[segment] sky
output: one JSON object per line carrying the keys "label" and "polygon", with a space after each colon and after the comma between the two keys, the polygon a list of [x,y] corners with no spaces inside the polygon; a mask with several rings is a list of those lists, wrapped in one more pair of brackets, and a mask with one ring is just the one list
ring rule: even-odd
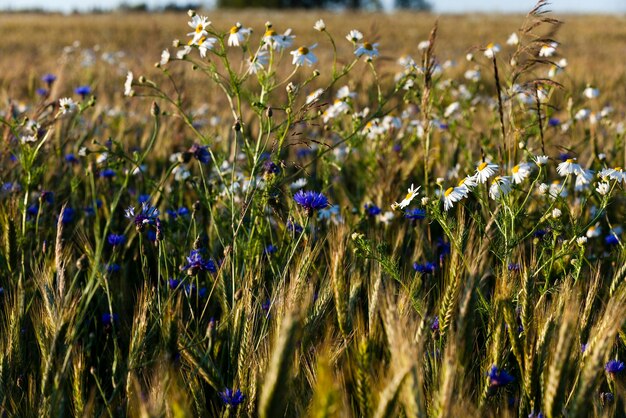
{"label": "sky", "polygon": [[[434,7],[434,11],[438,13],[491,12],[526,12],[534,6],[537,0],[430,0]],[[0,9],[41,8],[69,13],[73,10],[87,10],[94,7],[105,9],[116,7],[123,0],[0,0]],[[550,10],[561,13],[573,12],[580,13],[590,12],[607,13],[626,13],[626,0],[552,0]],[[162,6],[177,1],[182,4],[187,4],[191,2],[209,5],[213,4],[213,0],[126,0],[128,4],[144,3],[154,7]],[[382,0],[382,4],[392,4],[394,0]]]}

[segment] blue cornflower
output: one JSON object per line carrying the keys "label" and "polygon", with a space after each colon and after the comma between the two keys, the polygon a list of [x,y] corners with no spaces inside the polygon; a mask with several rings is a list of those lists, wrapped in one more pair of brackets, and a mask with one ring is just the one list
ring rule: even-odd
{"label": "blue cornflower", "polygon": [[511,262],[511,263],[508,264],[508,270],[511,271],[515,272],[519,272],[521,268],[520,264]]}
{"label": "blue cornflower", "polygon": [[277,252],[278,250],[279,249],[275,246],[276,245],[270,244],[264,249],[264,254],[268,256]]}
{"label": "blue cornflower", "polygon": [[261,304],[261,308],[266,312],[269,312],[271,305],[271,301],[268,299],[267,299]]}
{"label": "blue cornflower", "polygon": [[175,290],[180,285],[181,281],[177,279],[173,278],[170,278],[168,281],[168,285],[171,290]]}
{"label": "blue cornflower", "polygon": [[33,217],[37,215],[39,212],[39,205],[37,204],[32,204],[27,208],[26,212],[29,216]]}
{"label": "blue cornflower", "polygon": [[138,203],[142,204],[145,202],[149,202],[151,198],[152,197],[148,194],[140,194],[138,197]]}
{"label": "blue cornflower", "polygon": [[416,262],[413,265],[414,270],[420,273],[425,274],[434,273],[436,268],[436,267],[435,263],[431,262],[427,262],[423,264],[420,264]]}
{"label": "blue cornflower", "polygon": [[119,315],[116,313],[111,314],[109,313],[105,313],[101,315],[101,321],[104,326],[108,327],[119,321]]}
{"label": "blue cornflower", "polygon": [[381,208],[372,203],[369,203],[364,205],[365,211],[368,216],[373,217],[374,217],[378,215],[382,212]]}
{"label": "blue cornflower", "polygon": [[451,247],[449,242],[446,242],[443,238],[439,237],[437,239],[436,246],[437,254],[442,262],[446,255],[449,255],[451,251]]}
{"label": "blue cornflower", "polygon": [[560,125],[560,120],[557,118],[552,117],[554,118],[549,118],[548,123],[549,126],[551,127],[555,127],[559,125]]}
{"label": "blue cornflower", "polygon": [[304,158],[313,153],[313,151],[309,148],[301,148],[296,151],[296,156],[299,160],[300,159]]}
{"label": "blue cornflower", "polygon": [[235,391],[229,388],[225,388],[224,392],[219,392],[219,396],[222,401],[226,404],[232,407],[235,407],[244,402],[245,397],[239,389]]}
{"label": "blue cornflower", "polygon": [[581,345],[581,353],[585,353],[585,352],[588,348],[589,344],[587,343],[585,343]]}
{"label": "blue cornflower", "polygon": [[605,237],[605,241],[607,245],[615,245],[619,243],[619,240],[615,233],[611,233]]}
{"label": "blue cornflower", "polygon": [[614,395],[610,392],[604,392],[600,394],[600,398],[603,405],[612,403],[614,400]]}
{"label": "blue cornflower", "polygon": [[533,236],[537,238],[542,238],[546,235],[548,231],[547,231],[543,229],[538,229],[538,230],[534,232]]}
{"label": "blue cornflower", "polygon": [[424,219],[426,217],[426,213],[424,210],[417,208],[413,209],[410,209],[405,212],[405,218],[406,218],[413,221],[418,220]]}
{"label": "blue cornflower", "polygon": [[208,150],[208,146],[203,146],[194,143],[191,147],[188,152],[192,154],[197,160],[205,164],[209,163],[210,159],[210,154]]}
{"label": "blue cornflower", "polygon": [[439,331],[440,327],[439,317],[435,315],[431,324],[431,330],[436,332]]}
{"label": "blue cornflower", "polygon": [[287,222],[286,227],[288,231],[293,233],[295,235],[299,235],[303,232],[303,228],[300,224],[293,222],[290,218]]}
{"label": "blue cornflower", "polygon": [[514,381],[514,377],[504,370],[498,370],[497,366],[493,365],[490,370],[487,374],[489,378],[490,386],[496,388],[505,386],[510,383]]}
{"label": "blue cornflower", "polygon": [[130,207],[125,210],[125,217],[130,219],[134,217],[134,221],[137,231],[144,231],[145,227],[151,225],[155,225],[159,215],[159,210],[151,206],[149,202],[143,202],[141,207],[141,211],[136,214],[134,207]]}
{"label": "blue cornflower", "polygon": [[392,150],[397,153],[401,152],[402,151],[402,147],[401,144],[397,143],[393,145]]}
{"label": "blue cornflower", "polygon": [[620,373],[624,370],[625,366],[624,363],[618,360],[611,360],[605,365],[605,369],[608,373],[615,374]]}
{"label": "blue cornflower", "polygon": [[125,236],[120,234],[121,235],[111,233],[108,237],[108,243],[113,246],[117,246],[122,245],[125,241]]}
{"label": "blue cornflower", "polygon": [[263,167],[264,177],[268,177],[272,175],[276,175],[280,173],[280,167],[270,159],[268,159],[263,163]]}
{"label": "blue cornflower", "polygon": [[118,272],[121,268],[121,267],[119,264],[115,263],[109,263],[106,268],[107,270],[107,272],[112,273]]}
{"label": "blue cornflower", "polygon": [[189,209],[183,206],[178,209],[178,216],[186,216],[190,214],[190,213]]}
{"label": "blue cornflower", "polygon": [[42,82],[43,80],[48,86],[49,87],[55,82],[57,78],[55,75],[48,73],[49,74],[45,74],[42,78]]}
{"label": "blue cornflower", "polygon": [[83,100],[87,95],[91,94],[91,89],[89,86],[85,85],[84,86],[80,86],[75,89],[74,92],[79,95],[80,95]]}
{"label": "blue cornflower", "polygon": [[329,204],[327,197],[321,193],[312,191],[307,191],[299,190],[294,196],[294,201],[305,209],[307,216],[311,216],[314,211],[326,208]]}
{"label": "blue cornflower", "polygon": [[202,271],[207,271],[211,273],[217,273],[217,268],[215,264],[211,259],[205,260],[201,254],[200,250],[192,250],[190,254],[187,258],[187,264],[183,268],[187,273],[188,275],[193,276]]}
{"label": "blue cornflower", "polygon": [[70,154],[66,154],[64,158],[67,163],[74,164],[79,162],[79,159],[72,153],[68,153]]}
{"label": "blue cornflower", "polygon": [[48,95],[49,93],[47,89],[43,88],[37,88],[35,92],[36,92],[37,95],[44,97]]}
{"label": "blue cornflower", "polygon": [[528,415],[528,418],[544,418],[544,414],[541,412],[536,412],[538,413],[533,412]]}
{"label": "blue cornflower", "polygon": [[100,177],[109,179],[115,177],[116,173],[113,169],[109,168],[106,168],[100,172]]}
{"label": "blue cornflower", "polygon": [[70,207],[65,207],[61,214],[61,221],[63,224],[67,224],[73,222],[76,214],[76,210]]}

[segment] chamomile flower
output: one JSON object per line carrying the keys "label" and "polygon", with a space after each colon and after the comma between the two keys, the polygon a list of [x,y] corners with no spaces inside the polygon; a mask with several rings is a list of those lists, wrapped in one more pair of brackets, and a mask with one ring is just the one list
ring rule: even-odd
{"label": "chamomile flower", "polygon": [[320,19],[318,20],[317,20],[314,26],[314,29],[321,32],[325,30],[326,28],[325,22],[321,19]]}
{"label": "chamomile flower", "polygon": [[162,51],[159,63],[162,66],[167,64],[170,60],[170,53],[168,49],[166,49]]}
{"label": "chamomile flower", "polygon": [[575,162],[577,158],[570,158],[565,161],[561,163],[557,166],[557,172],[560,176],[564,177],[571,174],[577,174],[582,172],[582,167]]}
{"label": "chamomile flower", "polygon": [[602,229],[599,225],[598,223],[588,228],[585,235],[589,238],[594,238],[598,237],[602,235]]}
{"label": "chamomile flower", "polygon": [[349,86],[345,85],[338,90],[336,94],[336,98],[341,100],[349,98],[353,98],[357,97],[355,92],[351,92]]}
{"label": "chamomile flower", "polygon": [[500,47],[498,44],[490,43],[485,47],[484,53],[485,57],[486,57],[490,59],[494,58],[496,54],[500,51]]}
{"label": "chamomile flower", "polygon": [[186,34],[189,36],[193,36],[189,43],[190,45],[194,44],[198,44],[200,39],[208,35],[207,28],[211,23],[206,16],[194,15],[191,21],[187,22],[189,26],[194,29],[194,31]]}
{"label": "chamomile flower", "polygon": [[134,94],[134,90],[132,89],[133,75],[133,74],[130,70],[127,74],[126,80],[124,86],[124,95],[127,96],[133,96]]}
{"label": "chamomile flower", "polygon": [[210,38],[201,38],[199,42],[198,48],[201,56],[202,58],[206,57],[207,51],[212,50],[217,39],[212,37]]}
{"label": "chamomile flower", "polygon": [[251,29],[242,27],[241,23],[237,22],[235,26],[231,27],[229,32],[228,43],[229,46],[239,46],[247,39],[251,32]]}
{"label": "chamomile flower", "polygon": [[479,164],[476,170],[476,178],[479,184],[483,184],[491,177],[495,174],[498,168],[497,164],[488,163],[483,161],[483,162]]}
{"label": "chamomile flower", "polygon": [[615,168],[608,168],[604,169],[598,173],[599,177],[606,180],[607,178],[612,180],[616,180],[618,182],[622,182],[622,181],[626,182],[626,174],[620,166]]}
{"label": "chamomile flower", "polygon": [[509,37],[507,40],[507,44],[510,45],[518,45],[519,43],[519,38],[516,32],[513,32]]}
{"label": "chamomile flower", "polygon": [[360,44],[359,44],[357,48],[354,52],[354,54],[358,57],[360,57],[364,55],[370,58],[376,57],[380,54],[377,48],[378,47],[378,43],[376,43],[372,44],[368,42],[364,42]]}
{"label": "chamomile flower", "polygon": [[604,196],[608,194],[610,190],[610,186],[609,183],[603,182],[601,182],[597,184],[596,191],[602,196]]}
{"label": "chamomile flower", "polygon": [[549,161],[549,157],[544,155],[538,155],[533,158],[533,160],[538,167],[539,165],[539,167],[547,165],[548,161]]}
{"label": "chamomile flower", "polygon": [[459,181],[458,187],[464,186],[465,187],[470,191],[475,187],[479,184],[478,183],[477,176],[475,175],[471,176],[469,175]]}
{"label": "chamomile flower", "polygon": [[518,184],[522,183],[525,179],[529,177],[531,170],[530,164],[526,163],[527,162],[522,162],[512,168],[512,175],[513,183]]}
{"label": "chamomile flower", "polygon": [[556,42],[552,42],[549,44],[545,44],[540,48],[539,53],[538,52],[539,57],[551,57],[556,53],[556,49],[558,45]]}
{"label": "chamomile flower", "polygon": [[271,25],[272,24],[268,25],[265,33],[263,39],[266,48],[270,47],[275,50],[280,51],[293,45],[294,35],[291,35],[291,29],[287,29],[283,34],[279,34],[274,30],[272,29]]}
{"label": "chamomile flower", "polygon": [[506,176],[497,176],[493,180],[489,190],[489,195],[491,199],[496,200],[506,195],[512,190],[510,177]]}
{"label": "chamomile flower", "polygon": [[443,194],[444,210],[447,211],[453,207],[455,203],[463,199],[467,194],[467,189],[464,185],[459,187],[451,187],[446,190]]}
{"label": "chamomile flower", "polygon": [[408,206],[411,202],[418,194],[420,187],[419,185],[416,189],[413,184],[410,185],[412,186],[408,189],[407,194],[403,200],[399,203],[395,202],[391,205],[392,209],[394,209],[398,208],[403,209]]}
{"label": "chamomile flower", "polygon": [[306,48],[303,46],[294,51],[291,51],[293,58],[292,64],[299,66],[306,64],[310,66],[317,62],[317,57],[313,54],[311,50],[315,48],[318,44],[314,44]]}
{"label": "chamomile flower", "polygon": [[359,31],[354,29],[350,31],[346,37],[346,39],[354,44],[355,44],[363,39],[363,34]]}
{"label": "chamomile flower", "polygon": [[589,85],[587,85],[583,92],[583,96],[588,99],[593,99],[598,97],[599,95],[599,90],[596,88],[594,88]]}
{"label": "chamomile flower", "polygon": [[65,116],[63,115],[68,115],[74,113],[78,107],[76,103],[72,98],[66,98],[61,98],[59,101],[60,115]]}
{"label": "chamomile flower", "polygon": [[324,92],[324,89],[320,88],[316,90],[307,95],[305,102],[307,105],[316,102],[321,97]]}
{"label": "chamomile flower", "polygon": [[575,190],[578,191],[584,190],[590,184],[592,179],[593,179],[594,172],[592,170],[582,169],[577,175],[575,183]]}
{"label": "chamomile flower", "polygon": [[269,56],[268,51],[263,49],[259,49],[255,55],[250,58],[248,63],[249,67],[249,73],[256,74],[260,71],[264,70],[265,66],[269,63]]}

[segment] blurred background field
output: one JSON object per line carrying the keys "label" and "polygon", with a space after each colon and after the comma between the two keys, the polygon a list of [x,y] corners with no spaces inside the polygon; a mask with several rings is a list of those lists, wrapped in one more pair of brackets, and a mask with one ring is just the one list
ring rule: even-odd
{"label": "blurred background field", "polygon": [[[59,94],[68,94],[76,84],[88,84],[94,81],[117,83],[118,89],[101,88],[96,90],[100,99],[109,99],[112,94],[120,97],[126,68],[149,76],[152,65],[159,60],[160,52],[175,39],[184,39],[187,28],[185,16],[180,13],[116,13],[88,15],[32,14],[0,14],[0,34],[2,41],[0,68],[0,91],[7,92],[14,99],[33,94],[43,74],[52,72],[60,76]],[[464,61],[466,53],[492,42],[504,44],[509,35],[520,27],[524,15],[490,15],[478,14],[437,16],[429,13],[405,12],[392,14],[356,12],[333,13],[321,11],[283,11],[261,10],[212,11],[207,13],[217,30],[227,31],[236,21],[254,30],[253,39],[260,39],[266,21],[272,21],[279,32],[291,27],[296,35],[295,46],[321,43],[315,52],[321,62],[318,69],[331,61],[332,50],[324,38],[311,28],[317,19],[323,18],[337,41],[340,57],[351,57],[352,45],[343,38],[351,28],[355,28],[373,35],[381,52],[380,67],[392,66],[397,71],[396,59],[404,54],[419,56],[418,43],[428,38],[428,33],[436,20],[439,26],[436,54],[440,64],[451,59],[456,66],[450,70],[459,74],[474,65]],[[559,56],[568,59],[568,88],[590,83],[604,89],[603,99],[611,101],[613,106],[619,106],[617,95],[622,94],[626,83],[626,15],[558,15],[564,23],[558,32]],[[75,71],[75,65],[83,64],[82,59],[62,60],[63,49],[78,41],[81,49],[93,51],[93,66],[85,66],[82,71]],[[203,90],[194,90],[201,95]]]}

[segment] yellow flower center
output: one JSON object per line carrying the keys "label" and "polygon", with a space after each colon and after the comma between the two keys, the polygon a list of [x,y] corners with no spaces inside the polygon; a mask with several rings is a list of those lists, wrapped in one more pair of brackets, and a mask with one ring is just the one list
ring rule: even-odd
{"label": "yellow flower center", "polygon": [[235,34],[238,33],[239,29],[239,27],[235,26],[234,26],[230,28],[230,32],[231,34]]}
{"label": "yellow flower center", "polygon": [[460,180],[458,184],[459,187],[464,185],[466,180],[465,178],[464,178]]}
{"label": "yellow flower center", "polygon": [[623,170],[622,167],[617,167],[616,166],[615,171],[617,171],[621,172]]}
{"label": "yellow flower center", "polygon": [[373,46],[368,42],[364,42],[363,44],[363,48],[367,50],[371,51],[373,50]]}
{"label": "yellow flower center", "polygon": [[566,163],[574,163],[575,159],[570,159],[572,158],[568,159],[567,158]]}
{"label": "yellow flower center", "polygon": [[455,190],[453,189],[455,188],[451,187],[449,188],[444,192],[444,196],[447,197]]}
{"label": "yellow flower center", "polygon": [[271,37],[276,35],[276,32],[272,29],[268,29],[265,33],[264,37]]}
{"label": "yellow flower center", "polygon": [[307,55],[309,53],[309,49],[305,47],[301,47],[298,49],[298,53],[301,55]]}
{"label": "yellow flower center", "polygon": [[486,48],[489,49],[495,48],[494,47],[494,43],[489,43]]}
{"label": "yellow flower center", "polygon": [[195,29],[195,32],[198,33],[202,32],[204,29],[202,24],[198,24]]}
{"label": "yellow flower center", "polygon": [[494,179],[494,183],[498,183],[502,178],[501,176],[496,176]]}
{"label": "yellow flower center", "polygon": [[481,171],[486,168],[488,164],[486,162],[482,162],[478,167],[478,171]]}
{"label": "yellow flower center", "polygon": [[518,173],[519,171],[519,165],[517,165],[513,167],[512,172],[514,173]]}
{"label": "yellow flower center", "polygon": [[405,196],[404,200],[408,200],[411,199],[413,194],[410,192]]}

